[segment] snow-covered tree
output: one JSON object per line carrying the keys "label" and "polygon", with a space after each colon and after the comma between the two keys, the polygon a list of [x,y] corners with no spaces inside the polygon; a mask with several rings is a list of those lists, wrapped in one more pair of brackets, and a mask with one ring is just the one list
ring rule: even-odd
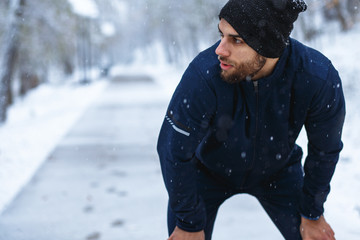
{"label": "snow-covered tree", "polygon": [[25,4],[25,0],[14,0],[9,2],[9,9],[6,21],[5,30],[3,36],[4,44],[2,45],[3,47],[0,52],[0,117],[0,122],[4,122],[6,119],[6,111],[7,107],[12,100],[11,87],[11,81],[14,73],[16,58],[18,54],[20,41],[19,40],[19,34],[21,25],[21,21],[24,9]]}

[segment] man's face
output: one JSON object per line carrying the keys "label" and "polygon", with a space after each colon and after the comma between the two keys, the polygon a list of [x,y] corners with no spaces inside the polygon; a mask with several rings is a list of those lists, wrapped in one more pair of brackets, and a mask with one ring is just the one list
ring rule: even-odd
{"label": "man's face", "polygon": [[218,26],[221,37],[221,41],[215,52],[218,56],[220,62],[221,72],[221,76],[223,80],[229,83],[235,83],[240,82],[246,80],[251,80],[264,66],[266,62],[266,58],[260,55],[243,41],[243,40],[233,28],[225,19],[221,19]]}

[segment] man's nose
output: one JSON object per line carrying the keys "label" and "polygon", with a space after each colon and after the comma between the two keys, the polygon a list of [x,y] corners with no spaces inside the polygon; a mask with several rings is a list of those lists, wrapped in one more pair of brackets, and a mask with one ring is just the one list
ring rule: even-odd
{"label": "man's nose", "polygon": [[230,55],[230,50],[229,52],[227,44],[224,39],[222,39],[220,43],[216,49],[215,53],[220,56],[227,57]]}

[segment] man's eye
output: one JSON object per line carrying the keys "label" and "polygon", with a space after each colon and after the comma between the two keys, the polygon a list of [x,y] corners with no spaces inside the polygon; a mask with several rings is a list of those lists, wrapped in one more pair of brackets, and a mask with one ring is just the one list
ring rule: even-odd
{"label": "man's eye", "polygon": [[244,42],[240,39],[234,38],[234,43],[236,44],[240,44]]}

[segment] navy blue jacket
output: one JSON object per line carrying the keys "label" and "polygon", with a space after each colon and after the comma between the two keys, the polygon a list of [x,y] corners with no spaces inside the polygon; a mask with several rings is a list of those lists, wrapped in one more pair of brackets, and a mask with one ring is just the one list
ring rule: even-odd
{"label": "navy blue jacket", "polygon": [[235,189],[246,189],[258,184],[293,162],[301,160],[302,150],[295,142],[303,126],[306,130],[308,139],[308,154],[305,160],[304,169],[305,174],[303,190],[300,200],[300,213],[311,219],[319,216],[324,212],[323,205],[330,190],[329,184],[334,172],[342,146],[341,136],[345,113],[345,105],[341,82],[337,72],[329,60],[317,51],[306,46],[291,38],[290,43],[280,58],[272,74],[256,81],[246,81],[236,84],[225,83],[220,77],[220,67],[215,50],[219,43],[200,53],[190,64],[184,74],[172,98],[159,136],[157,149],[160,159],[163,176],[168,193],[170,206],[177,216],[177,225],[184,230],[197,231],[203,229],[205,220],[203,204],[197,194],[196,183],[196,161],[200,161],[211,172],[221,178]]}

